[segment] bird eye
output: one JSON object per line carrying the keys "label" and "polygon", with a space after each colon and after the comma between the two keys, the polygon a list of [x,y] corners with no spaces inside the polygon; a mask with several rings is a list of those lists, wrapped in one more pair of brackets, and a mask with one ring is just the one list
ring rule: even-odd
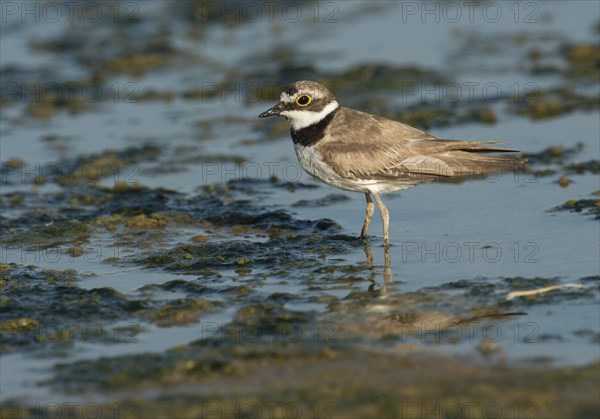
{"label": "bird eye", "polygon": [[311,96],[307,95],[302,95],[296,99],[296,104],[298,104],[300,106],[306,106],[311,103],[312,99]]}

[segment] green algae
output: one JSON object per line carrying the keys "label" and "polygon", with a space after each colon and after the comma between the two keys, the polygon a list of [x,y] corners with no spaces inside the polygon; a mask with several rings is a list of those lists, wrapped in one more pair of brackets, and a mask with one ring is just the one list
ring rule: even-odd
{"label": "green algae", "polygon": [[29,332],[35,330],[41,326],[39,322],[33,319],[25,318],[19,318],[15,319],[10,319],[3,321],[0,325],[0,329],[3,334],[8,333],[25,332]]}
{"label": "green algae", "polygon": [[[148,321],[162,327],[170,327],[197,322],[199,317],[214,310],[219,304],[208,300],[189,297],[172,300],[156,300],[149,298],[137,298],[120,293],[111,288],[97,288],[86,290],[78,288],[76,282],[78,275],[75,271],[39,270],[32,267],[26,268],[15,266],[6,275],[1,290],[4,308],[0,310],[0,331],[3,352],[11,352],[24,347],[50,345],[50,349],[57,344],[65,344],[71,346],[78,342],[124,343],[133,341],[143,329],[142,323]],[[198,293],[198,289],[191,285],[182,288],[178,282],[164,284],[162,289],[171,291],[177,289],[191,293]]]}
{"label": "green algae", "polygon": [[[227,196],[217,200],[209,194],[188,197],[158,188],[117,186],[110,188],[91,186],[69,188],[56,194],[54,201],[47,201],[43,194],[24,194],[25,213],[3,224],[3,237],[8,244],[31,246],[37,242],[49,247],[71,244],[64,255],[72,261],[86,256],[85,241],[92,240],[97,233],[108,234],[114,241],[116,257],[104,259],[105,263],[120,263],[200,275],[200,281],[174,280],[158,286],[146,286],[140,289],[141,297],[121,294],[110,288],[80,289],[76,286],[80,275],[76,270],[43,270],[11,264],[2,265],[2,304],[11,309],[0,315],[7,328],[14,319],[29,318],[39,323],[38,330],[3,334],[2,349],[10,353],[28,347],[43,347],[47,351],[55,351],[57,347],[68,348],[89,338],[89,327],[97,331],[94,342],[117,343],[133,339],[144,330],[143,324],[149,322],[161,327],[174,327],[197,323],[207,314],[222,310],[223,305],[210,297],[218,293],[228,301],[253,301],[261,298],[253,293],[251,284],[263,281],[264,273],[253,273],[258,266],[277,274],[288,270],[285,277],[325,261],[321,254],[342,254],[349,249],[349,242],[330,235],[340,229],[332,220],[296,220],[283,210],[269,211],[243,200],[225,203]],[[172,245],[165,249],[157,237],[176,237],[178,228],[190,226],[224,230],[233,236],[240,234],[251,238],[255,235],[271,237],[265,244],[251,241],[211,241],[209,236],[202,236],[188,244]],[[247,278],[247,285],[227,285],[217,289],[201,281],[219,277],[218,268],[232,267],[240,278]],[[39,206],[40,200],[62,206],[68,203],[73,219],[66,221],[56,209],[42,213],[26,210]],[[293,296],[274,293],[268,300],[273,304],[300,299]],[[248,189],[251,185],[239,182],[233,185],[232,193],[239,193]],[[244,317],[266,322],[271,313],[261,315],[245,313]],[[185,297],[162,300],[164,292],[184,293]],[[282,314],[278,321],[293,321],[296,317]],[[139,248],[129,256],[123,250],[131,246]],[[131,327],[119,327],[121,322],[131,322]],[[121,337],[128,332],[127,339],[115,339],[115,332]]]}
{"label": "green algae", "polygon": [[196,281],[188,281],[181,279],[177,279],[170,281],[166,282],[160,285],[153,284],[151,285],[146,285],[139,290],[145,293],[153,293],[157,291],[182,292],[188,295],[195,295],[207,294],[211,292],[211,288],[203,284]]}
{"label": "green algae", "polygon": [[595,219],[600,220],[600,199],[571,199],[560,205],[551,209],[551,211],[567,211],[576,213],[580,213],[586,215],[592,215]]}
{"label": "green algae", "polygon": [[164,218],[159,216],[155,215],[148,216],[144,214],[139,214],[139,215],[131,217],[125,221],[125,224],[128,228],[145,230],[150,229],[162,229],[166,226],[167,222]]}
{"label": "green algae", "polygon": [[136,312],[143,310],[143,304],[139,301],[129,300],[123,295],[110,288],[98,288],[90,290],[84,290],[77,287],[76,282],[79,275],[75,270],[42,270],[31,267],[14,266],[4,281],[0,291],[7,304],[0,311],[0,321],[2,325],[2,333],[1,340],[3,352],[11,352],[19,349],[47,344],[64,343],[72,345],[77,341],[89,341],[93,334],[94,341],[114,342],[107,325],[116,321],[129,318]]}
{"label": "green algae", "polygon": [[166,66],[169,61],[169,55],[154,53],[136,53],[134,54],[125,54],[121,56],[113,58],[106,62],[106,70],[112,73],[124,73],[136,77],[142,77],[146,72]]}
{"label": "green algae", "polygon": [[318,240],[320,236],[315,234],[303,235],[299,237],[282,237],[278,235],[263,244],[250,241],[208,242],[186,245],[155,252],[151,255],[143,256],[132,261],[147,267],[158,267],[169,271],[192,272],[201,271],[209,268],[269,266],[285,266],[295,262],[299,263],[296,267],[314,265],[315,259],[309,255],[327,254],[332,255],[344,253],[347,247],[336,239],[326,246]]}
{"label": "green algae", "polygon": [[18,159],[13,159],[3,163],[0,169],[4,182],[12,183],[14,179],[20,183],[31,183],[39,185],[49,183],[57,184],[62,187],[66,187],[86,185],[87,186],[94,185],[104,179],[112,177],[115,181],[114,191],[119,192],[137,188],[137,165],[142,162],[155,160],[160,153],[160,148],[150,145],[138,147],[132,147],[121,150],[108,149],[98,153],[77,156],[73,159],[65,159],[35,168],[36,176],[24,178],[22,173],[19,169],[23,167],[27,168],[27,164]]}
{"label": "green algae", "polygon": [[2,242],[9,244],[21,243],[32,244],[45,244],[51,246],[63,243],[67,243],[75,241],[86,241],[89,237],[91,230],[89,226],[77,220],[69,220],[65,221],[55,221],[43,225],[33,226],[25,230],[18,231],[11,234],[4,235]]}
{"label": "green algae", "polygon": [[[425,403],[467,403],[476,410],[492,403],[507,412],[499,417],[513,417],[515,407],[543,412],[556,410],[555,397],[563,390],[552,383],[559,382],[580,390],[570,393],[577,399],[560,405],[561,412],[588,412],[597,408],[597,400],[588,390],[598,386],[597,363],[579,368],[538,368],[534,365],[511,366],[501,363],[482,364],[465,358],[425,355],[397,334],[398,326],[418,323],[436,325],[442,320],[456,325],[503,319],[520,314],[500,308],[478,308],[483,301],[497,302],[496,286],[484,292],[473,293],[473,286],[486,287],[484,279],[457,281],[416,293],[402,293],[387,301],[398,307],[410,307],[409,311],[384,317],[357,309],[362,305],[368,306],[375,296],[364,293],[351,293],[345,301],[359,306],[343,312],[355,312],[365,318],[352,316],[340,319],[316,317],[314,313],[288,310],[282,304],[294,297],[285,293],[272,294],[267,301],[247,303],[228,324],[207,323],[211,330],[199,340],[160,354],[131,355],[64,364],[55,367],[55,377],[45,384],[77,394],[83,391],[109,391],[123,403],[133,399],[140,417],[169,408],[169,414],[187,418],[207,403],[274,403],[319,404],[343,412],[402,415],[420,408]],[[211,304],[202,299],[184,300],[179,299],[155,311],[147,311],[157,324],[164,320],[181,324],[194,321]],[[209,288],[197,282],[178,279],[145,289],[205,294]],[[505,289],[527,289],[557,283],[557,279],[515,277],[504,280]],[[438,307],[442,301],[453,302],[459,317],[415,311]],[[378,351],[378,346],[357,344],[370,336],[392,345],[399,342],[394,351]],[[440,293],[444,290],[462,290],[469,295],[473,309],[465,311],[465,299]],[[502,349],[495,346],[491,352],[482,346],[482,353],[493,360]],[[193,309],[174,318],[174,306],[182,305]],[[398,385],[398,370],[411,386]],[[263,391],[253,391],[250,396],[245,389],[254,387],[259,382]],[[465,384],[456,389],[457,380]],[[287,390],[281,393],[282,382]]]}
{"label": "green algae", "polygon": [[567,187],[572,181],[572,176],[576,175],[597,174],[600,172],[600,164],[598,160],[591,160],[580,162],[571,162],[579,154],[585,149],[581,142],[572,147],[566,147],[562,145],[557,145],[549,147],[537,153],[524,153],[523,155],[527,160],[528,166],[528,172],[538,178],[560,174],[560,177],[554,182],[563,187]]}
{"label": "green algae", "polygon": [[326,86],[330,87],[334,94],[338,92],[344,91],[344,94],[365,93],[372,93],[376,91],[397,90],[403,91],[408,88],[412,88],[416,85],[421,83],[440,84],[448,81],[438,73],[415,66],[405,66],[397,67],[379,63],[369,63],[355,66],[337,74],[326,75],[320,82]]}
{"label": "green algae", "polygon": [[[210,344],[178,348],[170,352],[170,357],[155,355],[132,356],[113,361],[109,359],[58,367],[54,384],[81,391],[77,384],[89,389],[125,389],[129,392],[139,389],[161,389],[154,397],[143,396],[129,397],[122,401],[134,401],[138,418],[150,414],[156,417],[195,417],[209,406],[214,409],[243,410],[249,406],[265,406],[269,404],[280,412],[291,405],[311,416],[317,408],[321,415],[327,412],[345,416],[378,417],[406,417],[436,410],[460,409],[465,417],[480,417],[491,408],[495,409],[496,417],[521,417],[532,413],[547,417],[571,417],[598,411],[598,400],[590,390],[598,387],[598,362],[581,367],[539,368],[532,366],[480,365],[459,357],[429,356],[403,352],[391,353],[322,348],[314,351],[299,353],[294,345],[271,344],[272,350],[256,345],[252,351],[233,349],[233,362],[226,362]],[[261,382],[261,391],[248,393],[244,390]],[[187,390],[173,392],[172,388],[185,385]],[[226,396],[217,389],[228,388]],[[282,382],[287,383],[285,389],[280,388]],[[403,371],[402,377],[398,377],[397,371]],[[199,360],[197,353],[204,354]]]}
{"label": "green algae", "polygon": [[210,312],[213,308],[213,303],[203,299],[179,299],[170,302],[159,309],[149,314],[148,319],[160,327],[169,327],[177,325],[183,325],[192,323],[196,323],[201,315]]}
{"label": "green algae", "polygon": [[310,200],[299,200],[292,204],[293,207],[311,207],[309,208],[322,207],[332,205],[336,203],[349,200],[348,196],[341,194],[329,194],[325,196],[326,197]]}
{"label": "green algae", "polygon": [[509,111],[526,116],[534,120],[539,120],[553,118],[578,110],[589,111],[597,110],[600,106],[596,97],[583,95],[578,93],[572,88],[567,86],[541,90],[543,89],[539,89],[534,92],[524,95],[509,104]]}
{"label": "green algae", "polygon": [[590,161],[569,164],[564,167],[565,171],[575,174],[580,175],[584,174],[589,173],[596,175],[600,174],[600,160],[588,160]]}
{"label": "green algae", "polygon": [[[0,264],[0,320],[15,327],[24,318],[30,329],[15,329],[2,336],[3,353],[36,347],[43,356],[45,346],[90,342],[90,328],[99,330],[97,343],[131,342],[148,322],[167,328],[204,322],[204,315],[235,303],[238,310],[233,321],[220,326],[219,335],[159,354],[103,358],[71,364],[67,358],[47,387],[69,390],[78,398],[99,390],[118,401],[129,417],[191,417],[255,406],[273,410],[273,417],[290,417],[296,406],[310,417],[420,417],[436,411],[436,416],[451,416],[457,402],[465,417],[484,417],[483,408],[501,406],[501,417],[596,417],[599,409],[593,391],[598,388],[597,362],[581,368],[559,368],[502,362],[503,345],[474,344],[475,349],[500,362],[495,366],[449,356],[413,356],[420,350],[411,345],[399,345],[398,325],[459,324],[521,315],[513,309],[547,303],[546,297],[502,304],[506,292],[559,283],[555,278],[512,278],[502,281],[461,280],[415,293],[388,294],[374,285],[363,293],[364,282],[377,279],[379,267],[335,261],[357,246],[350,237],[340,235],[341,227],[331,220],[300,221],[285,211],[272,211],[255,205],[239,195],[266,185],[238,182],[223,185],[205,185],[206,192],[191,197],[122,180],[107,188],[97,187],[97,181],[131,175],[131,163],[153,163],[145,174],[177,173],[189,165],[206,162],[244,163],[243,155],[191,154],[192,147],[173,150],[173,160],[163,158],[172,148],[167,145],[116,150],[77,157],[77,165],[30,181],[34,186],[55,182],[63,190],[55,195],[17,192],[3,195],[2,206],[27,210],[25,215],[3,221],[2,235],[17,244],[70,245],[68,257],[82,258],[86,242],[95,243],[96,233],[107,234],[114,246],[138,246],[132,256],[104,259],[108,263],[180,275],[185,278],[141,287],[139,295],[125,295],[106,287],[87,291],[76,287],[81,274],[73,270],[46,270],[12,264]],[[276,71],[258,71],[258,80],[280,83],[259,89],[257,100],[273,101],[287,81],[309,77],[328,83],[344,103],[425,128],[454,124],[494,123],[505,111],[476,103],[436,103],[396,104],[415,83],[422,87],[452,82],[445,74],[418,67],[400,67],[368,62],[339,72],[319,74],[311,65],[294,65],[295,49],[280,48],[262,62],[277,63]],[[72,52],[106,90],[113,74],[140,76],[172,67],[182,55],[160,36],[151,42],[129,23],[96,38],[71,30],[64,36],[40,43],[35,49],[57,53]],[[561,84],[513,104],[502,98],[509,113],[537,119],[554,118],[566,113],[597,108],[591,99]],[[168,101],[179,98],[215,101],[238,80],[253,80],[252,65],[226,73],[217,91],[185,86],[186,91],[146,91],[134,99]],[[559,51],[570,64],[555,73],[576,82],[594,80],[597,60],[593,44],[570,45]],[[548,159],[546,172],[576,174],[597,173],[597,161],[573,162],[569,149],[551,149],[538,160]],[[76,101],[29,103],[25,113],[41,120],[60,116],[59,111],[77,113],[91,107]],[[184,10],[185,18],[197,22],[211,5],[204,1],[172,6],[174,10]],[[256,135],[270,140],[288,135],[289,125],[284,121],[268,127],[258,126]],[[280,285],[305,286],[313,293],[262,292],[261,284],[278,280]],[[288,309],[286,303],[326,304],[325,316]],[[210,139],[219,129],[214,119],[203,120],[198,140]],[[44,411],[34,408],[16,413],[3,403],[2,417],[44,416]],[[573,294],[557,292],[550,297],[561,301],[577,297],[588,303],[595,293]],[[292,191],[309,186],[275,180],[267,187]],[[210,23],[234,26],[231,17],[211,12]],[[299,207],[329,205],[330,200],[297,200]],[[120,47],[98,56],[96,42]],[[17,172],[24,160],[8,161],[7,172]],[[191,238],[179,228],[209,229]],[[71,229],[61,214],[66,214],[85,230]],[[345,298],[324,294],[331,290],[348,290]],[[202,40],[204,28],[197,25],[189,30]],[[168,293],[184,294],[182,298],[161,300]],[[511,39],[529,48],[530,38]],[[50,238],[53,226],[59,226],[56,242]],[[389,312],[379,316],[376,310],[388,304]],[[78,410],[74,417],[89,417],[88,412]],[[128,42],[139,36],[141,48]],[[531,57],[545,58],[542,49]],[[84,322],[72,328],[73,318]],[[269,240],[256,246],[255,238]],[[226,303],[212,301],[215,294]]]}
{"label": "green algae", "polygon": [[586,80],[592,82],[596,82],[600,81],[600,44],[595,44],[579,43],[581,44],[564,45],[561,51],[569,63],[569,67],[567,71],[567,77]]}

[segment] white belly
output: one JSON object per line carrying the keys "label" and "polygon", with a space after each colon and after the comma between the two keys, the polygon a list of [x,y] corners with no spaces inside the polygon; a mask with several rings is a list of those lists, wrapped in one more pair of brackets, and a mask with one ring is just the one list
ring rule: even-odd
{"label": "white belly", "polygon": [[299,161],[304,170],[312,176],[325,183],[340,189],[364,193],[368,192],[385,193],[413,187],[415,185],[398,182],[384,182],[373,180],[352,180],[346,179],[340,176],[328,165],[323,160],[321,156],[314,147],[305,147],[298,144],[294,144],[296,154]]}

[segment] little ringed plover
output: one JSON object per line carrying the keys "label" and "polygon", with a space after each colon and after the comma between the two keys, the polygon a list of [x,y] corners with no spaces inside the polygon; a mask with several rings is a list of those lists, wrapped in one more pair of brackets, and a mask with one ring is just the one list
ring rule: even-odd
{"label": "little ringed plover", "polygon": [[490,154],[496,152],[517,152],[518,150],[494,146],[495,142],[479,142],[456,140],[443,140],[405,124],[357,110],[340,106],[336,98],[325,86],[313,81],[298,81],[286,86],[277,104],[259,115],[260,118],[281,115],[291,122],[291,135],[298,159],[304,170],[314,177],[329,185],[345,190],[365,193],[367,208],[360,238],[365,238],[374,209],[372,194],[380,209],[383,224],[385,249],[389,248],[389,212],[378,195],[412,187],[420,183],[472,176],[480,176],[495,172],[515,171],[524,163],[524,159]]}

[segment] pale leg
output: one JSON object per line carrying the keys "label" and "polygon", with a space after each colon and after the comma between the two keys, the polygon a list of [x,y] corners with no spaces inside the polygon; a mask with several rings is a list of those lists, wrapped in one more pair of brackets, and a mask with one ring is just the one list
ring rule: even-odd
{"label": "pale leg", "polygon": [[365,263],[369,265],[372,265],[373,263],[373,258],[371,249],[368,243],[365,243],[364,251],[365,253],[366,259]]}
{"label": "pale leg", "polygon": [[374,212],[374,204],[372,200],[371,201],[370,193],[365,193],[366,201],[367,202],[365,218],[363,226],[361,232],[360,239],[362,239],[366,238],[367,232],[372,216]]}
{"label": "pale leg", "polygon": [[385,288],[387,283],[392,283],[393,281],[393,277],[391,269],[391,259],[390,254],[389,247],[385,247],[384,250],[384,261],[385,261],[383,277],[384,277],[384,283],[382,287],[382,291],[385,291]]}
{"label": "pale leg", "polygon": [[383,224],[384,236],[384,246],[387,250],[390,246],[389,241],[389,212],[388,210],[377,193],[373,193],[379,207]]}

